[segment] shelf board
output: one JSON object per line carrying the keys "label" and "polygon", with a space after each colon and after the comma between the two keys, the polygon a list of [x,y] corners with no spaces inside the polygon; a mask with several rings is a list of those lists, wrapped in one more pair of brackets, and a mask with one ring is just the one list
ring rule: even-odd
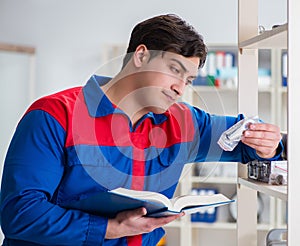
{"label": "shelf board", "polygon": [[198,222],[191,222],[191,224],[192,228],[209,229],[226,229],[235,230],[237,228],[237,224],[233,222],[216,222],[212,223]]}
{"label": "shelf board", "polygon": [[35,53],[35,49],[34,47],[26,46],[16,45],[4,43],[0,43],[0,51],[4,51],[15,52],[24,53],[33,54]]}
{"label": "shelf board", "polygon": [[287,186],[285,185],[278,185],[280,186],[275,185],[271,185],[266,183],[254,181],[249,179],[239,178],[238,180],[239,184],[243,185],[250,188],[266,194],[272,196],[276,198],[283,199],[281,200],[287,201]]}
{"label": "shelf board", "polygon": [[[221,229],[230,230],[236,230],[237,228],[237,224],[234,222],[216,222],[212,223],[198,222],[189,222],[191,226],[191,228],[196,229],[212,229],[217,230]],[[185,227],[187,223],[183,223],[179,221],[174,221],[164,226],[166,228],[178,228]],[[260,231],[268,231],[273,227],[269,224],[257,224],[257,230]]]}
{"label": "shelf board", "polygon": [[163,227],[168,228],[181,228],[182,227],[182,223],[180,221],[176,220],[177,221],[173,221],[163,226]]}
{"label": "shelf board", "polygon": [[273,228],[273,226],[269,224],[257,224],[257,230],[260,231],[268,231]]}
{"label": "shelf board", "polygon": [[264,31],[263,33],[254,37],[244,41],[239,44],[239,48],[252,49],[252,48],[256,49],[257,48],[264,49],[277,48],[286,49],[287,47],[287,36],[288,24],[285,24],[272,29]]}
{"label": "shelf board", "polygon": [[237,88],[223,87],[210,86],[208,85],[209,86],[201,85],[195,85],[191,87],[197,92],[237,92]]}
{"label": "shelf board", "polygon": [[[190,221],[189,223],[191,226],[191,228],[198,229],[224,229],[235,230],[237,225],[236,224],[235,222],[215,222],[211,223],[199,222],[194,222]],[[185,227],[186,225],[186,223],[182,223],[179,221],[174,221],[164,226],[166,228],[176,228]]]}
{"label": "shelf board", "polygon": [[283,86],[279,88],[279,92],[283,93],[287,93],[287,87],[285,86]]}
{"label": "shelf board", "polygon": [[[223,87],[208,86],[194,85],[192,88],[197,92],[224,92],[237,93],[238,88]],[[274,89],[273,87],[260,87],[262,88],[258,88],[258,92],[261,93],[271,93],[275,90]]]}
{"label": "shelf board", "polygon": [[274,88],[272,87],[263,87],[259,88],[258,86],[258,93],[273,93],[274,92]]}
{"label": "shelf board", "polygon": [[229,184],[236,184],[237,182],[237,178],[235,177],[214,177],[198,176],[195,176],[191,177],[191,182],[196,183],[212,183]]}

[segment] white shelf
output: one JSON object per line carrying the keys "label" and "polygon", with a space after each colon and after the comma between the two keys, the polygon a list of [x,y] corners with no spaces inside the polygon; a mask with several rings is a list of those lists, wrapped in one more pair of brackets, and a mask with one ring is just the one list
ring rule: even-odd
{"label": "white shelf", "polygon": [[279,87],[278,91],[282,93],[287,93],[287,87],[285,86],[281,86],[283,87]]}
{"label": "white shelf", "polygon": [[274,87],[260,87],[262,88],[258,88],[258,93],[273,93],[274,91]]}
{"label": "white shelf", "polygon": [[192,228],[203,229],[224,229],[235,230],[237,227],[236,223],[232,222],[216,222],[212,223],[198,222],[191,222]]}
{"label": "white shelf", "polygon": [[257,224],[257,230],[260,231],[268,231],[273,228],[272,227],[270,224]]}
{"label": "white shelf", "polygon": [[222,87],[210,86],[209,85],[207,86],[195,85],[191,87],[197,92],[217,92],[215,91],[220,92],[237,92],[237,88]]}
{"label": "white shelf", "polygon": [[276,198],[283,199],[281,200],[287,201],[287,186],[285,185],[270,185],[266,183],[254,181],[249,179],[239,178],[238,180],[239,184],[243,185],[250,188],[266,194],[272,196]]}
{"label": "white shelf", "polygon": [[237,178],[235,177],[212,177],[198,176],[195,176],[191,177],[191,182],[196,183],[211,183],[228,184],[236,184],[237,182]]}
{"label": "white shelf", "polygon": [[1,43],[0,41],[0,51],[16,52],[21,53],[26,53],[32,55],[34,55],[35,54],[36,50],[34,47],[21,45],[17,45],[5,43]]}
{"label": "white shelf", "polygon": [[182,223],[180,221],[176,220],[177,221],[173,221],[163,226],[165,228],[181,228],[182,227]]}
{"label": "white shelf", "polygon": [[264,31],[263,33],[259,35],[244,41],[240,42],[239,47],[239,48],[252,49],[250,48],[259,49],[264,49],[277,48],[286,49],[287,47],[287,36],[288,24],[284,24],[271,30]]}
{"label": "white shelf", "polygon": [[[197,92],[228,92],[237,93],[237,88],[222,87],[208,86],[206,86],[196,85],[191,87]],[[261,93],[271,93],[275,90],[274,89],[273,87],[261,87],[263,88],[258,88],[258,92]]]}
{"label": "white shelf", "polygon": [[[236,227],[236,223],[232,222],[215,222],[211,223],[199,222],[191,222],[191,228],[200,229],[225,229],[234,230],[238,227]],[[184,223],[180,221],[174,221],[164,226],[166,228],[178,228],[187,226]]]}
{"label": "white shelf", "polygon": [[[234,222],[216,222],[212,223],[198,222],[191,222],[191,228],[196,229],[208,229],[217,230],[221,229],[230,230],[236,230],[237,228],[237,224]],[[166,228],[180,228],[186,226],[184,222],[183,224],[181,221],[174,221],[164,226]],[[257,226],[257,230],[260,231],[269,231],[272,227],[268,224],[258,224]]]}

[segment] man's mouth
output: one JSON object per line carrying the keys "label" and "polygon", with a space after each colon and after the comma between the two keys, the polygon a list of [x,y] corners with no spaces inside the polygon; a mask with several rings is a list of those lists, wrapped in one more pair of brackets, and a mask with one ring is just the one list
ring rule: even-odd
{"label": "man's mouth", "polygon": [[163,94],[167,97],[169,101],[174,102],[176,101],[176,98],[172,95],[169,93],[165,91],[162,91]]}

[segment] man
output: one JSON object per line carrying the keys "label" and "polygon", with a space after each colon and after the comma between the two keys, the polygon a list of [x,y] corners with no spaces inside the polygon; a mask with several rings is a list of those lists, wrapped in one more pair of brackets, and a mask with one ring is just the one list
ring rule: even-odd
{"label": "man", "polygon": [[69,200],[84,198],[93,193],[123,187],[139,190],[150,190],[160,192],[169,197],[173,195],[184,164],[197,161],[239,161],[245,163],[254,159],[279,159],[281,150],[279,127],[263,123],[251,124],[249,130],[245,131],[242,140],[232,152],[224,151],[216,144],[222,132],[243,118],[242,114],[237,117],[213,116],[199,109],[176,101],[182,96],[184,89],[197,75],[198,68],[204,64],[207,52],[201,36],[190,26],[176,15],[161,15],[141,22],[133,30],[122,70],[113,78],[109,78],[93,75],[84,87],[73,88],[39,99],[26,111],[17,128],[6,157],[2,182],[1,206],[2,228],[5,235],[4,245],[155,245],[164,234],[162,226],[178,218],[184,214],[160,218],[148,218],[144,208],[121,212],[114,218],[93,215],[82,211],[62,208],[61,204]]}

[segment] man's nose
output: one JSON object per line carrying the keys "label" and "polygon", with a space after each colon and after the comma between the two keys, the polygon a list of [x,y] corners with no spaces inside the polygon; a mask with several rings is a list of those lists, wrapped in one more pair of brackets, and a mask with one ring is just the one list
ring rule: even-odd
{"label": "man's nose", "polygon": [[183,79],[176,79],[172,85],[171,88],[178,96],[182,96],[183,95],[184,89],[186,85]]}

